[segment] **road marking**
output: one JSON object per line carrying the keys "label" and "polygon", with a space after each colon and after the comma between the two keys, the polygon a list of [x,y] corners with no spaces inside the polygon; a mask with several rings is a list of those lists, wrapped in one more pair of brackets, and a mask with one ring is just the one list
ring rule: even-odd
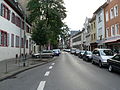
{"label": "road marking", "polygon": [[37,89],[38,90],[43,90],[45,86],[46,81],[41,81]]}
{"label": "road marking", "polygon": [[51,71],[47,71],[44,76],[49,76],[50,72]]}
{"label": "road marking", "polygon": [[53,65],[55,65],[55,63],[50,64]]}
{"label": "road marking", "polygon": [[52,69],[53,67],[54,66],[50,66],[49,69]]}

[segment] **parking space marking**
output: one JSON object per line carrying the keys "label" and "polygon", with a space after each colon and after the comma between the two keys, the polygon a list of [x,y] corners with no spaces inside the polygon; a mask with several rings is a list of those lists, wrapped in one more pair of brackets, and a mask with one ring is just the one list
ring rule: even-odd
{"label": "parking space marking", "polygon": [[45,85],[46,81],[41,81],[37,89],[38,90],[44,90]]}
{"label": "parking space marking", "polygon": [[55,63],[50,64],[53,65],[55,65]]}
{"label": "parking space marking", "polygon": [[51,71],[47,71],[44,76],[49,76],[50,72]]}
{"label": "parking space marking", "polygon": [[49,69],[52,69],[53,67],[54,66],[50,66]]}

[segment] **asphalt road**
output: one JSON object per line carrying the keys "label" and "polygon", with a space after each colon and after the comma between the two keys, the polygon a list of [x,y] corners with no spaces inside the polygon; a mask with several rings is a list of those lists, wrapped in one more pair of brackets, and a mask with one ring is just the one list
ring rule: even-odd
{"label": "asphalt road", "polygon": [[120,74],[116,73],[112,73],[108,72],[108,70],[104,68],[104,69],[99,68],[97,65],[92,65],[91,63],[83,61],[76,56],[72,55],[68,53],[62,53],[57,59],[56,61],[49,63],[45,65],[40,66],[24,72],[14,77],[1,82],[0,83],[0,90],[120,90]]}

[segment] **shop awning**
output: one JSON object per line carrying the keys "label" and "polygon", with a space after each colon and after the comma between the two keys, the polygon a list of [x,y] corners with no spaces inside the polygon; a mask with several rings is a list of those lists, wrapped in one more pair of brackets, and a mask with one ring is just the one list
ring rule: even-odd
{"label": "shop awning", "polygon": [[116,39],[106,40],[102,43],[108,43],[115,42],[119,40],[117,37]]}

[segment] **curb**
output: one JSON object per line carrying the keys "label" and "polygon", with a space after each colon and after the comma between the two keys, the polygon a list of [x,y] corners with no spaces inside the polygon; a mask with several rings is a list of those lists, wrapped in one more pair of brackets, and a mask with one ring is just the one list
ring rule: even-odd
{"label": "curb", "polygon": [[37,64],[27,67],[17,70],[19,71],[14,71],[9,73],[5,75],[0,77],[0,82],[9,78],[23,72],[36,67],[47,64],[48,63],[55,61],[55,58],[52,59],[52,60],[45,62],[44,62]]}

